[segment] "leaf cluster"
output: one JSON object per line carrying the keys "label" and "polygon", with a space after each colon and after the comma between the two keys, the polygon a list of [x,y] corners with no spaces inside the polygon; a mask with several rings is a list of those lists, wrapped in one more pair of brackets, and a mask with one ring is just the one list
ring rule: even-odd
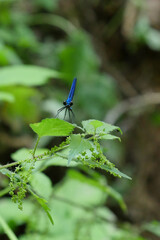
{"label": "leaf cluster", "polygon": [[[42,199],[41,192],[34,189],[33,178],[37,172],[40,172],[52,165],[78,167],[88,167],[92,169],[99,168],[117,177],[122,177],[130,179],[127,175],[119,171],[106,157],[103,153],[100,143],[101,140],[110,140],[121,139],[117,136],[111,134],[115,131],[121,132],[120,128],[97,120],[82,121],[82,127],[67,122],[59,119],[47,118],[38,123],[30,124],[31,128],[38,136],[37,142],[33,150],[23,149],[18,150],[16,153],[12,154],[12,157],[16,162],[15,172],[8,171],[6,173],[4,168],[10,167],[10,164],[1,167],[0,170],[10,178],[10,192],[13,201],[18,203],[18,207],[22,210],[22,201],[25,197],[28,191],[38,202],[48,215],[53,224],[52,216],[49,213],[49,209],[46,204],[47,203],[46,199]],[[62,142],[59,146],[55,146],[49,150],[50,149],[38,149],[37,147],[40,139],[45,136],[62,137],[66,136],[66,140]],[[72,132],[77,128],[79,133]],[[124,209],[125,208],[123,204],[121,203]]]}

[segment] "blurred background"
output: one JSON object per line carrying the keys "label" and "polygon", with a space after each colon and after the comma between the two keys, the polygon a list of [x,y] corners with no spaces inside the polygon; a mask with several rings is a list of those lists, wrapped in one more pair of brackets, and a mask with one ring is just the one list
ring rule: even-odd
{"label": "blurred background", "polygon": [[[119,169],[132,177],[132,181],[112,178],[104,173],[101,173],[113,188],[122,194],[128,209],[125,214],[113,200],[102,203],[116,218],[116,223],[110,224],[110,231],[114,232],[115,225],[120,234],[116,236],[108,235],[104,238],[100,238],[100,234],[96,239],[159,239],[160,235],[160,135],[160,7],[160,0],[84,0],[33,0],[0,0],[0,144],[0,160],[2,165],[11,162],[10,154],[23,147],[32,148],[35,142],[35,136],[28,125],[47,117],[54,117],[57,111],[67,97],[74,76],[78,78],[73,109],[76,116],[76,123],[80,124],[81,120],[92,119],[101,120],[121,127],[123,134],[121,143],[103,142],[104,152]],[[67,172],[66,167],[51,167],[44,172],[50,177],[53,185],[60,184]],[[22,239],[40,239],[42,238],[27,236],[24,218],[20,223],[9,218],[8,223],[14,226],[16,234]],[[54,239],[93,239],[85,230],[85,238],[81,232],[79,237],[73,238],[69,235],[58,237]],[[52,147],[54,143],[60,143],[55,139],[45,139],[39,145],[43,147]],[[0,174],[0,185],[2,190],[7,184],[7,179]],[[1,239],[8,239],[1,230]],[[30,228],[32,233],[38,230],[27,227],[29,233]],[[48,236],[44,235],[42,239],[53,239]],[[3,204],[10,200],[5,196]],[[126,231],[133,234],[126,237]],[[69,214],[66,221],[71,221]],[[76,231],[72,228],[72,233]]]}

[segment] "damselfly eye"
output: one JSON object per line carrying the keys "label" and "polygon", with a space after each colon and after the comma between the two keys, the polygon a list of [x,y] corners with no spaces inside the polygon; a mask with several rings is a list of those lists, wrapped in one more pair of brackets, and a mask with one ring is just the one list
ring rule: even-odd
{"label": "damselfly eye", "polygon": [[74,105],[73,104],[73,102],[70,102],[70,106]]}
{"label": "damselfly eye", "polygon": [[66,105],[66,101],[65,102],[64,100],[63,105]]}

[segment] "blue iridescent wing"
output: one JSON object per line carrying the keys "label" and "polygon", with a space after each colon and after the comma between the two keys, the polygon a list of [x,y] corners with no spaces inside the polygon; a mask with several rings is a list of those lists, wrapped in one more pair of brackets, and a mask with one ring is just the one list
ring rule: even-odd
{"label": "blue iridescent wing", "polygon": [[72,84],[68,97],[66,101],[67,104],[70,104],[73,99],[74,94],[77,80],[77,78],[73,78],[75,79],[73,80]]}

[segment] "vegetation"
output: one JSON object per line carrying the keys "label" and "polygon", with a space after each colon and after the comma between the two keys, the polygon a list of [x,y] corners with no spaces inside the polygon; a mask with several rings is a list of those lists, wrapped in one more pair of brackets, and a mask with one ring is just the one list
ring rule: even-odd
{"label": "vegetation", "polygon": [[[145,110],[140,107],[160,103],[158,94],[152,98],[144,95],[137,97],[135,88],[118,71],[119,65],[125,73],[132,68],[128,63],[126,70],[123,66],[124,55],[132,62],[131,55],[135,56],[137,51],[145,48],[158,53],[160,49],[159,30],[155,29],[144,12],[144,6],[143,1],[137,0],[135,4],[129,1],[133,9],[138,9],[139,15],[132,26],[132,31],[127,31],[126,19],[127,13],[120,7],[116,13],[114,9],[117,5],[108,0],[106,5],[100,1],[86,1],[88,12],[83,11],[84,5],[78,1],[74,5],[72,1],[54,0],[27,0],[0,0],[0,121],[0,137],[1,141],[0,152],[1,157],[0,172],[0,239],[21,240],[33,239],[58,240],[98,240],[148,240],[154,237],[160,238],[160,222],[155,217],[136,222],[128,212],[128,208],[126,204],[127,194],[132,188],[136,181],[134,165],[132,161],[128,164],[124,163],[125,142],[120,127],[125,130],[128,126],[132,125],[124,115],[129,112],[133,121]],[[55,118],[56,112],[67,97],[67,93],[74,77],[78,79],[73,108],[76,116],[75,123],[71,124],[68,119],[63,121],[63,111],[59,119]],[[123,22],[123,33],[128,46],[120,54],[118,48],[122,39],[116,37],[116,48],[113,46],[111,51],[103,46],[114,36]],[[157,109],[149,115],[152,124],[159,125],[159,113]],[[105,51],[111,55],[111,68],[106,60]],[[104,25],[105,8],[108,14],[107,34],[106,31],[106,22]],[[95,40],[96,31],[102,27],[102,35]],[[133,151],[138,155],[138,150],[130,144],[129,149]],[[97,23],[94,13],[96,11],[101,20]],[[106,123],[106,119],[110,119],[113,124]],[[130,98],[122,101],[123,95]],[[115,16],[109,17],[113,10]],[[117,63],[117,71],[113,68]],[[122,61],[118,66],[117,62]]]}

